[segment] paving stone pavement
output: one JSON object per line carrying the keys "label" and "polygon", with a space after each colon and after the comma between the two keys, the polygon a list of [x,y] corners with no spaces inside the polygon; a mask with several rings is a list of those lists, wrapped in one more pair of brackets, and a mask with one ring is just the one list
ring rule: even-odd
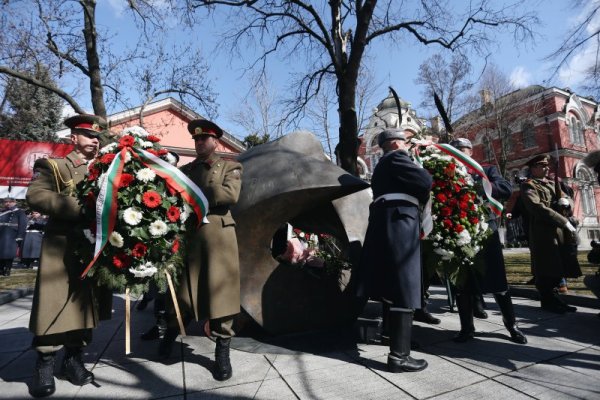
{"label": "paving stone pavement", "polygon": [[[519,322],[529,340],[528,345],[519,345],[509,341],[496,305],[491,296],[485,296],[489,319],[475,321],[478,334],[475,340],[460,345],[451,340],[459,327],[458,315],[448,311],[445,290],[440,287],[432,287],[429,309],[442,320],[440,326],[415,322],[413,337],[421,346],[411,355],[428,360],[429,367],[422,372],[393,374],[386,371],[387,347],[355,342],[353,332],[332,332],[271,338],[238,337],[234,339],[231,355],[234,372],[233,378],[225,382],[214,381],[210,372],[214,358],[214,343],[203,335],[199,324],[191,324],[187,337],[181,338],[172,358],[162,362],[156,358],[157,342],[144,342],[138,339],[140,333],[153,324],[152,305],[143,311],[132,310],[132,353],[124,355],[124,300],[115,296],[113,319],[102,323],[94,333],[93,343],[85,349],[84,362],[95,373],[95,383],[80,388],[58,379],[54,398],[63,399],[411,399],[600,399],[600,319],[597,315],[600,301],[591,299],[575,313],[556,315],[540,310],[538,301],[519,297],[513,298]],[[30,349],[31,335],[27,329],[31,305],[31,295],[0,306],[0,399],[27,399],[36,354]],[[368,306],[371,313],[380,308],[372,302]]]}

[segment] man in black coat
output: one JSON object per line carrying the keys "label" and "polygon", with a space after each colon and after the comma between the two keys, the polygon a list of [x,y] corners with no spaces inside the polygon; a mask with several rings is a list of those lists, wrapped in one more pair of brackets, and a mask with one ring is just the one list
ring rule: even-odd
{"label": "man in black coat", "polygon": [[[474,303],[474,294],[478,286],[482,293],[493,293],[502,314],[504,324],[510,334],[512,341],[521,344],[526,344],[527,340],[523,333],[517,327],[513,304],[509,293],[501,242],[498,230],[498,219],[495,214],[489,213],[487,222],[493,234],[482,244],[482,248],[475,261],[483,264],[483,275],[479,277],[472,277],[464,288],[460,289],[457,294],[457,303],[461,325],[461,329],[458,335],[454,338],[454,342],[464,342],[473,338],[475,332],[473,319]],[[481,165],[492,186],[492,197],[499,201],[506,201],[512,193],[512,185],[503,177],[495,166],[489,165]],[[460,138],[449,143],[469,156],[472,156],[472,144],[467,138]],[[479,175],[473,175],[476,182],[482,179]]]}
{"label": "man in black coat", "polygon": [[427,367],[426,360],[416,360],[410,357],[410,344],[413,315],[413,310],[421,307],[422,289],[421,285],[420,234],[420,208],[429,199],[432,179],[427,171],[413,162],[406,149],[406,141],[403,132],[397,129],[387,129],[378,135],[378,143],[385,153],[376,166],[371,182],[374,200],[370,207],[370,215],[358,275],[357,290],[360,297],[368,297],[382,302],[384,306],[384,324],[390,328],[390,352],[387,363],[389,372],[420,371]]}
{"label": "man in black coat", "polygon": [[0,275],[10,276],[13,261],[17,254],[18,248],[21,245],[25,235],[27,224],[27,220],[26,213],[21,209],[17,207],[16,199],[10,198],[6,198],[4,201],[4,208],[0,213]]}

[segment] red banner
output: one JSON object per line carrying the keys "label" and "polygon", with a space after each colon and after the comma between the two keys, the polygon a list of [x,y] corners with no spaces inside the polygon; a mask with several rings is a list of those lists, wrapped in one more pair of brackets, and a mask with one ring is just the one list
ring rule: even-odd
{"label": "red banner", "polygon": [[24,198],[26,189],[32,177],[34,161],[40,158],[57,157],[65,157],[74,147],[70,144],[64,144],[45,142],[21,141],[0,139],[0,199],[9,196],[17,198]]}

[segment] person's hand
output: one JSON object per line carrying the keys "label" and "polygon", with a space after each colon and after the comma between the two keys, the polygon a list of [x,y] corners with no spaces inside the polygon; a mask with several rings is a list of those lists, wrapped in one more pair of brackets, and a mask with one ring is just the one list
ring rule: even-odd
{"label": "person's hand", "polygon": [[567,222],[565,226],[570,232],[574,233],[576,232],[576,228],[569,222]]}

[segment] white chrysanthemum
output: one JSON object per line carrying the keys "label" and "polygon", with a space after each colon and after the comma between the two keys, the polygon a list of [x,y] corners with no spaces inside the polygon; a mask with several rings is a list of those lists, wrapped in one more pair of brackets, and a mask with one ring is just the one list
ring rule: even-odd
{"label": "white chrysanthemum", "polygon": [[437,254],[441,256],[442,260],[449,260],[453,258],[454,256],[454,252],[441,248],[436,248],[432,251]]}
{"label": "white chrysanthemum", "polygon": [[130,268],[129,271],[137,278],[141,278],[150,277],[154,275],[159,270],[150,262],[146,262],[146,263],[134,268]]}
{"label": "white chrysanthemum", "polygon": [[122,131],[122,135],[128,135],[140,137],[147,137],[149,134],[145,129],[139,126],[132,126]]}
{"label": "white chrysanthemum", "polygon": [[160,220],[156,220],[150,224],[149,229],[150,234],[154,237],[158,237],[163,236],[167,233],[168,229],[168,227],[166,223]]}
{"label": "white chrysanthemum", "polygon": [[146,183],[151,181],[154,180],[154,179],[156,175],[154,171],[149,168],[144,168],[139,170],[136,174],[136,179]]}
{"label": "white chrysanthemum", "polygon": [[457,246],[463,246],[468,244],[470,243],[472,239],[471,236],[467,230],[466,229],[462,231],[458,234]]}
{"label": "white chrysanthemum", "polygon": [[489,226],[488,227],[488,223],[484,220],[480,220],[479,225],[482,231],[483,232],[487,231]]}
{"label": "white chrysanthemum", "polygon": [[114,142],[111,143],[106,145],[102,147],[99,151],[100,154],[106,154],[111,152],[118,147],[118,144]]}
{"label": "white chrysanthemum", "polygon": [[90,229],[84,229],[83,232],[85,237],[90,243],[94,244],[95,242],[95,235],[93,235]]}
{"label": "white chrysanthemum", "polygon": [[113,246],[119,248],[123,247],[124,243],[124,239],[123,239],[122,235],[115,231],[113,231],[109,237],[109,243]]}
{"label": "white chrysanthemum", "polygon": [[153,147],[153,143],[149,141],[144,140],[140,140],[139,143],[139,145],[143,148],[151,148]]}
{"label": "white chrysanthemum", "polygon": [[123,220],[129,225],[137,225],[141,222],[143,214],[137,209],[133,207],[132,207],[125,209],[123,213]]}
{"label": "white chrysanthemum", "polygon": [[180,220],[181,222],[185,222],[190,215],[191,211],[191,209],[186,202],[185,204],[184,202],[182,211],[180,214]]}

